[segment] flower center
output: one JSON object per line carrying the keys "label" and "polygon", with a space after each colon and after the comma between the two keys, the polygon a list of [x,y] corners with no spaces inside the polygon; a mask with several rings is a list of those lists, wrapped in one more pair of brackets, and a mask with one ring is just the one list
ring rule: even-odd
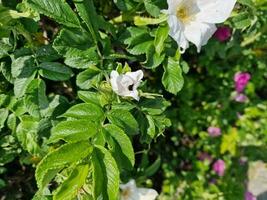
{"label": "flower center", "polygon": [[179,19],[184,23],[188,22],[189,21],[191,17],[189,13],[187,8],[185,7],[178,7],[177,10],[176,15],[178,19]]}
{"label": "flower center", "polygon": [[129,199],[132,193],[130,188],[127,188],[121,192],[122,197],[125,199]]}

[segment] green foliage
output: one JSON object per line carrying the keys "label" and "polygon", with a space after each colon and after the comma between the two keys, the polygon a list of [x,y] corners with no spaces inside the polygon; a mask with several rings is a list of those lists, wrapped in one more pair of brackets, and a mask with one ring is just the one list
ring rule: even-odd
{"label": "green foliage", "polygon": [[[155,0],[115,0],[111,1],[81,0],[72,1],[60,0],[0,0],[0,176],[0,192],[4,199],[29,199],[34,195],[33,199],[51,199],[60,200],[71,199],[116,200],[120,197],[120,184],[134,178],[139,185],[161,189],[159,200],[180,199],[186,200],[199,199],[209,200],[222,199],[229,200],[242,199],[245,191],[246,167],[239,164],[240,158],[246,157],[248,162],[260,159],[265,161],[266,143],[266,73],[267,4],[265,0],[239,0],[230,18],[222,25],[230,28],[229,38],[222,42],[213,37],[198,55],[192,47],[184,54],[180,54],[176,43],[169,35],[170,29],[167,22],[167,15],[163,13],[167,6],[167,1]],[[118,81],[127,82],[122,77],[129,72],[141,69],[145,76],[137,89],[139,101],[112,89],[110,72],[115,69],[121,76]],[[243,92],[247,97],[247,101],[242,103],[235,101],[234,74],[241,71],[250,73],[251,79]],[[223,159],[226,164],[225,176],[219,177],[214,171],[212,166],[217,159]],[[212,126],[221,127],[222,136],[210,137],[207,129]],[[209,159],[200,158],[203,153],[209,154]],[[133,89],[134,84],[127,88]]]}

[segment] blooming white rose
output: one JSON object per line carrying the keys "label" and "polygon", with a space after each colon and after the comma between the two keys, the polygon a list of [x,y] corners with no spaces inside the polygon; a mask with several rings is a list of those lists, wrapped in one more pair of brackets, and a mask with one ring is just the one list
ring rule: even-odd
{"label": "blooming white rose", "polygon": [[141,188],[137,188],[134,180],[130,180],[129,182],[125,184],[121,184],[120,187],[122,189],[121,196],[121,200],[155,200],[158,195],[157,191],[153,189]]}
{"label": "blooming white rose", "polygon": [[189,46],[189,41],[195,44],[197,48],[198,52],[200,52],[201,46],[205,45],[217,29],[215,24],[224,22],[230,15],[234,7],[236,0],[167,0],[168,4],[168,10],[162,11],[168,14],[168,22],[170,29],[169,35],[177,42],[181,52],[183,53]]}
{"label": "blooming white rose", "polygon": [[143,77],[143,73],[142,70],[139,70],[135,72],[128,72],[125,74],[121,74],[120,76],[118,72],[113,70],[111,73],[110,78],[111,85],[114,92],[119,95],[122,96],[127,97],[131,97],[137,100],[138,102],[139,98],[139,97],[137,89],[140,84]]}

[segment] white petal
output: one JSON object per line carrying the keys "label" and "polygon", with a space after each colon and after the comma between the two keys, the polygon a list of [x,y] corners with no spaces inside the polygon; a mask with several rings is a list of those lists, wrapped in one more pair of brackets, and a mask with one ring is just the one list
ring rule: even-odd
{"label": "white petal", "polygon": [[120,188],[123,190],[129,188],[136,190],[134,189],[136,189],[136,185],[135,180],[131,179],[128,183],[124,184],[120,184]]}
{"label": "white petal", "polygon": [[181,23],[180,22],[176,16],[177,15],[170,15],[168,19],[168,22],[170,29],[169,35],[176,41],[181,51],[182,54],[189,46],[188,40],[186,38],[184,34],[184,25]]}
{"label": "white petal", "polygon": [[130,91],[130,93],[124,96],[126,96],[131,97],[138,101],[139,101],[140,97],[139,98],[139,94],[137,90],[132,90],[134,91]]}
{"label": "white petal", "polygon": [[201,46],[206,45],[208,41],[212,36],[216,30],[216,26],[213,24],[204,23],[198,22],[191,22],[185,26],[185,35],[186,39],[195,44],[197,48],[198,52],[200,52]]}
{"label": "white petal", "polygon": [[139,70],[135,72],[128,72],[124,75],[131,77],[134,83],[138,82],[142,79],[144,75],[142,70]]}
{"label": "white petal", "polygon": [[153,189],[139,188],[138,187],[138,192],[140,197],[139,200],[155,200],[158,195],[157,191]]}
{"label": "white petal", "polygon": [[118,91],[118,88],[117,79],[119,76],[118,72],[114,70],[113,70],[110,75],[110,80],[113,91]]}
{"label": "white petal", "polygon": [[182,3],[184,1],[182,0],[167,0],[168,6],[168,14],[176,15],[178,5]]}
{"label": "white petal", "polygon": [[236,2],[236,0],[197,0],[198,7],[200,8],[200,12],[196,15],[197,20],[200,21],[210,23],[221,23],[225,21],[231,14]]}

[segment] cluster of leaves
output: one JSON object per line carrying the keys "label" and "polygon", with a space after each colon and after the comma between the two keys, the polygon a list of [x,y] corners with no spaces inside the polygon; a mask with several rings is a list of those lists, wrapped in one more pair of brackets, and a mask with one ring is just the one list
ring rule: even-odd
{"label": "cluster of leaves", "polygon": [[[199,56],[193,48],[181,57],[176,43],[168,36],[169,28],[166,21],[166,16],[159,11],[167,8],[167,2],[160,0],[120,0],[108,1],[78,0],[74,1],[54,0],[23,0],[19,3],[15,0],[0,0],[0,153],[0,176],[9,171],[8,166],[17,163],[24,168],[36,167],[35,174],[37,187],[32,183],[35,192],[34,199],[92,199],[115,200],[119,197],[119,184],[132,178],[162,191],[159,199],[242,199],[245,187],[244,180],[246,169],[237,164],[240,157],[245,156],[254,161],[257,155],[251,155],[251,150],[264,146],[266,139],[266,103],[260,101],[266,97],[266,24],[267,4],[266,0],[239,0],[232,18],[225,23],[234,30],[231,40],[224,43],[212,39]],[[137,102],[127,98],[120,98],[113,92],[109,82],[109,73],[115,69],[121,73],[143,68],[146,80],[140,87],[141,100]],[[233,75],[239,71],[248,71],[253,78],[245,91],[250,100],[247,104],[238,104],[231,99],[233,88]],[[227,164],[227,169],[235,168],[219,179],[211,170],[211,165],[217,158],[223,158]],[[212,125],[221,127],[224,136],[216,139],[208,137],[207,128]],[[12,187],[6,177],[0,177],[0,188],[5,191]],[[210,153],[212,159],[211,163],[201,161],[197,156],[202,152]],[[11,192],[5,192],[5,197],[18,198]],[[165,137],[158,137],[172,124],[167,132]],[[21,198],[28,199],[32,194]],[[152,143],[157,137],[157,144]],[[238,119],[237,113],[243,116]]]}

